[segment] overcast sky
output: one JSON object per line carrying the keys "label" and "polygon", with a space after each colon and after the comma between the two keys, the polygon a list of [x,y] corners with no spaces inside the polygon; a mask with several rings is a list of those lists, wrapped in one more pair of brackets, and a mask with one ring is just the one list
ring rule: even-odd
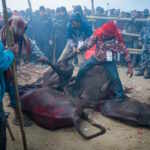
{"label": "overcast sky", "polygon": [[[95,0],[95,6],[101,6],[105,8],[119,8],[123,10],[129,10],[134,9],[143,10],[145,8],[150,8],[150,0]],[[37,9],[42,5],[46,6],[44,7],[55,8],[59,6],[63,6],[62,5],[67,7],[67,9],[71,9],[73,4],[74,5],[79,4],[83,6],[91,7],[91,0],[31,0],[32,6],[34,10]],[[6,0],[7,2],[8,7],[14,10],[15,9],[17,10],[26,9],[28,6],[27,0]],[[2,8],[1,9],[2,4],[0,2],[0,12]],[[107,6],[107,4],[108,3],[111,5]]]}

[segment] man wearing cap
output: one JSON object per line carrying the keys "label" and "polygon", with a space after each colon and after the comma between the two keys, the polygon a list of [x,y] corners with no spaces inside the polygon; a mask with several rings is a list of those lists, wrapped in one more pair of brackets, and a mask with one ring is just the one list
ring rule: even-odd
{"label": "man wearing cap", "polygon": [[140,40],[142,45],[142,49],[141,60],[139,67],[137,68],[136,75],[139,76],[143,76],[143,74],[145,79],[149,79],[150,77],[150,22],[147,22],[145,26],[142,30],[140,36]]}

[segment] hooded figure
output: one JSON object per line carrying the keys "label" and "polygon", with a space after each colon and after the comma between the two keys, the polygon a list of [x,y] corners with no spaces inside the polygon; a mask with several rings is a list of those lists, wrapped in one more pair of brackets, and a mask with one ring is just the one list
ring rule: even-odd
{"label": "hooded figure", "polygon": [[42,6],[41,6],[39,11],[32,16],[32,21],[30,23],[30,27],[28,31],[28,35],[29,35],[31,39],[36,41],[37,45],[40,49],[45,55],[47,58],[48,56],[49,61],[51,61],[52,53],[52,41],[51,43],[52,39],[53,27],[52,23],[52,19],[49,15],[48,17],[47,10]]}
{"label": "hooded figure", "polygon": [[[65,48],[60,57],[58,61],[61,61],[62,60],[72,52],[73,52],[73,48],[74,49],[79,45],[77,44],[81,41],[85,41],[88,37],[90,37],[92,33],[92,29],[88,22],[87,22],[81,17],[79,13],[74,13],[76,14],[72,14],[69,21],[67,25],[67,38],[68,40]],[[73,63],[76,65],[81,64],[79,63],[78,62],[79,59],[76,56]],[[82,56],[83,55],[79,55],[80,59],[83,59]]]}

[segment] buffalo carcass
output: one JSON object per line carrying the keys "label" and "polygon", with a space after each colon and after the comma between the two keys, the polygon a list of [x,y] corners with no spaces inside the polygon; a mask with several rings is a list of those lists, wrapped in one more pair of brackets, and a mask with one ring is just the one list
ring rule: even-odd
{"label": "buffalo carcass", "polygon": [[[82,99],[84,99],[94,102],[100,101],[99,100],[104,98],[110,96],[111,90],[110,84],[111,80],[109,76],[103,67],[99,65],[96,66],[89,71],[88,71],[85,76],[81,81],[80,88],[75,92],[73,92],[77,94],[75,96],[80,98]],[[52,66],[53,69],[51,69],[45,73],[44,77],[43,78],[43,87],[48,86],[48,87],[52,87],[59,90],[59,89],[67,91],[68,94],[69,92],[72,96],[71,90],[70,89],[72,88],[71,85],[72,80],[74,80],[74,78],[72,78],[73,68],[71,67],[66,69],[65,65],[60,64],[61,67],[56,66]],[[74,90],[73,88],[72,90]]]}
{"label": "buffalo carcass", "polygon": [[[50,129],[55,129],[69,126],[74,124],[77,129],[79,129],[79,125],[80,119],[83,115],[84,109],[90,107],[94,108],[98,108],[97,110],[102,112],[102,114],[108,117],[115,118],[122,121],[130,124],[135,123],[138,127],[139,125],[146,126],[150,127],[150,107],[149,105],[127,99],[125,102],[117,102],[113,99],[110,100],[110,96],[111,90],[110,86],[111,80],[108,75],[105,71],[103,67],[99,66],[94,67],[88,72],[86,74],[83,80],[82,80],[80,89],[77,92],[77,97],[72,97],[70,90],[70,86],[69,84],[71,80],[72,68],[66,71],[64,66],[63,69],[59,66],[52,66],[52,68],[44,75],[43,79],[42,88],[35,89],[30,91],[23,95],[21,99],[23,106],[23,110],[28,113],[29,113],[33,120],[43,127]],[[103,128],[101,133],[103,133]]]}
{"label": "buffalo carcass", "polygon": [[[81,103],[80,99],[75,99],[71,96],[70,95],[66,95],[63,93],[59,91],[53,89],[49,87],[44,87],[31,91],[26,94],[21,98],[22,102],[22,107],[24,111],[25,112],[39,125],[45,128],[53,130],[62,128],[67,127],[74,126],[81,136],[86,139],[91,139],[105,133],[105,128],[102,126],[93,122],[92,120],[88,118],[87,114],[83,111],[84,108],[88,108],[88,107],[87,103],[83,101]],[[81,118],[86,120],[91,124],[100,130],[97,133],[92,135],[88,135],[84,134],[80,128],[81,120],[82,122]]]}
{"label": "buffalo carcass", "polygon": [[[83,88],[87,86],[83,80],[80,92],[80,98],[78,97],[73,98],[69,93],[68,90],[69,87],[68,84],[71,78],[72,72],[73,71],[69,69],[68,71],[62,71],[63,69],[62,68],[58,68],[53,66],[44,76],[43,79],[44,81],[42,85],[42,89],[40,84],[40,86],[36,83],[35,89],[33,85],[32,84],[32,89],[26,93],[21,97],[23,111],[28,113],[35,122],[41,126],[52,130],[69,126],[74,125],[79,132],[84,138],[89,139],[105,132],[105,129],[100,125],[98,125],[92,122],[92,125],[102,130],[96,134],[91,136],[85,136],[80,130],[80,118],[84,118],[89,121],[87,116],[86,115],[83,110],[86,108],[93,107],[92,103],[90,103],[90,97],[93,97],[94,93],[90,89],[91,93],[89,97],[85,95],[89,92],[89,88]],[[99,94],[101,90],[103,93],[98,95],[98,93],[95,99],[93,99],[93,102],[99,99],[97,98],[100,97],[104,97],[105,90],[107,85],[105,82],[108,83],[108,79],[102,67],[95,67],[88,75],[88,81],[92,82],[94,74],[97,72],[99,75],[95,76],[94,79],[96,79],[96,84],[90,85],[94,88],[99,90]],[[100,79],[100,74],[102,75],[101,78]],[[50,81],[48,78],[49,75]],[[103,75],[103,81],[102,79],[101,81]],[[28,91],[29,87],[27,87]],[[85,100],[85,96],[87,97]]]}
{"label": "buffalo carcass", "polygon": [[143,103],[138,102],[137,100],[131,99],[128,98],[128,99],[123,102],[119,103],[114,101],[107,101],[100,106],[101,113],[105,116],[115,119],[122,122],[133,126],[137,126],[146,127],[150,128],[150,105]]}

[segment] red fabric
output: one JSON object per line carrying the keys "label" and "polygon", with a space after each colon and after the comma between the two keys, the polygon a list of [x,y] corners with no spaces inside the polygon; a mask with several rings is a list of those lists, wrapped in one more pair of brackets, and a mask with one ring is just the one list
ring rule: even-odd
{"label": "red fabric", "polygon": [[[88,59],[93,55],[95,55],[95,57],[101,61],[105,61],[106,59],[106,52],[107,50],[111,50],[114,56],[115,56],[117,52],[124,54],[125,54],[125,58],[128,63],[130,63],[130,57],[128,53],[128,50],[126,49],[122,35],[120,31],[116,25],[113,21],[109,21],[111,22],[106,23],[101,27],[95,30],[95,31],[88,41],[85,46],[88,50],[89,49],[86,54],[85,53],[85,58]],[[114,39],[116,40],[112,41],[112,44],[105,44],[105,40],[107,40],[108,39]],[[94,45],[96,45],[94,49],[93,47]]]}
{"label": "red fabric", "polygon": [[105,37],[110,37],[114,36],[119,42],[123,42],[124,44],[123,39],[123,38],[121,34],[120,35],[120,30],[119,30],[116,25],[113,21],[109,21],[111,22],[106,23],[101,27],[95,30],[94,35],[95,36],[99,38],[100,39],[102,39],[103,35]]}
{"label": "red fabric", "polygon": [[60,92],[56,92],[55,94],[55,91],[49,88],[42,88],[34,91],[31,91],[26,94],[22,97],[21,98],[22,104],[22,108],[24,112],[28,113],[33,120],[39,125],[42,127],[52,130],[58,129],[71,126],[73,125],[73,115],[75,112],[74,106],[70,102],[68,96],[65,95]]}
{"label": "red fabric", "polygon": [[[11,28],[16,28],[18,32],[18,29],[21,29],[22,31],[22,36],[24,37],[24,41],[23,45],[22,52],[26,54],[29,59],[29,57],[31,52],[31,48],[30,41],[27,37],[24,36],[24,31],[27,25],[25,21],[22,17],[18,16],[12,16],[9,20],[9,26],[13,27]],[[2,28],[1,33],[1,39],[4,45],[6,46],[6,27],[7,29],[6,25]],[[16,34],[18,33],[14,34],[14,40],[15,44],[17,44],[19,39],[19,36]]]}
{"label": "red fabric", "polygon": [[[93,32],[93,37],[98,38],[100,40],[102,40],[103,36],[106,37],[110,37],[114,36],[118,41],[121,45],[121,43],[124,45],[123,37],[122,36],[119,29],[117,27],[113,21],[109,21],[111,22],[106,23],[101,27],[95,30],[94,34]],[[85,59],[87,60],[91,58],[91,56],[95,55],[96,51],[96,43],[93,47],[88,49],[85,54]]]}
{"label": "red fabric", "polygon": [[96,45],[93,46],[93,47],[87,50],[85,54],[85,58],[86,60],[90,59],[94,54],[95,56]]}

